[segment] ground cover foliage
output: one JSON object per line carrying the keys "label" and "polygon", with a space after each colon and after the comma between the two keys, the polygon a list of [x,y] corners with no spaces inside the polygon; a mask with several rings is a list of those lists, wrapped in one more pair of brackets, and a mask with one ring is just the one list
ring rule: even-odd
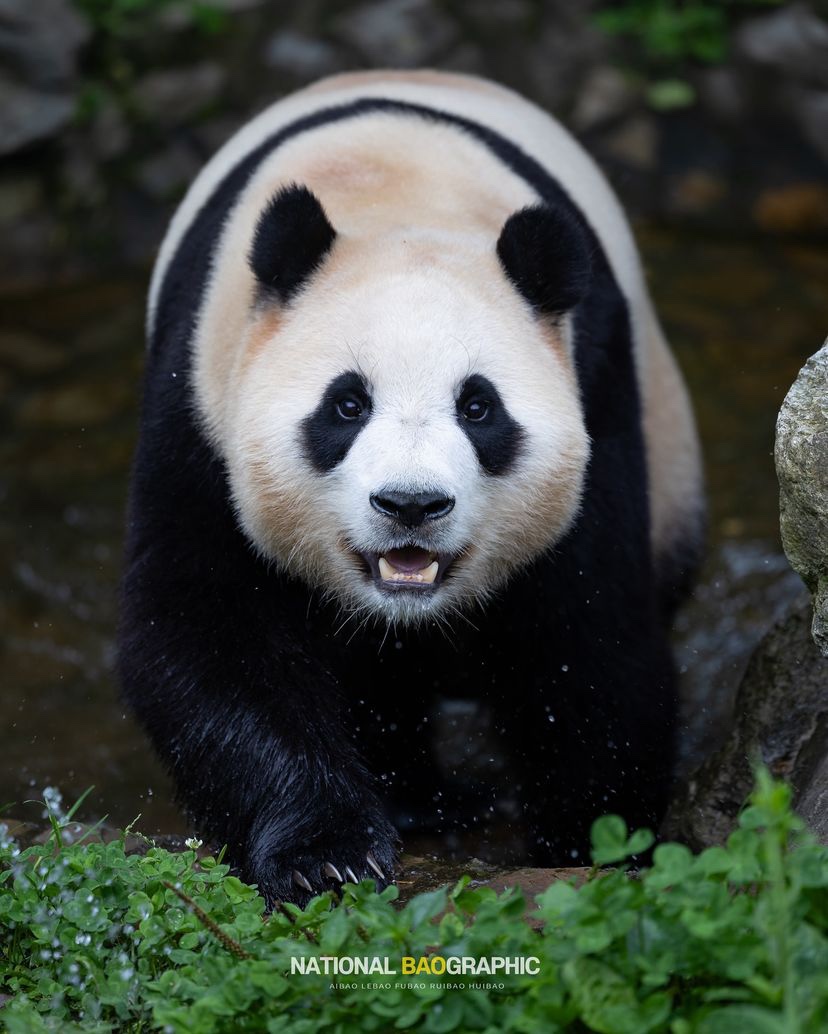
{"label": "ground cover foliage", "polygon": [[[90,836],[67,843],[70,817],[50,810],[53,832],[48,843],[21,849],[0,825],[0,1025],[12,1033],[115,1031],[205,1034],[248,1031],[299,1034],[372,1031],[595,1032],[599,1034],[817,1034],[828,1029],[828,849],[816,843],[791,810],[791,789],[759,771],[756,788],[727,844],[695,856],[678,843],[656,845],[649,868],[630,873],[630,858],[651,846],[650,833],[629,833],[619,817],[604,817],[593,826],[594,871],[582,887],[558,881],[529,904],[515,889],[500,894],[462,878],[454,888],[421,893],[400,908],[394,886],[377,895],[371,881],[346,886],[339,902],[330,893],[316,898],[303,910],[287,903],[268,917],[257,891],[234,877],[220,859],[198,859],[194,849],[178,854],[151,846],[144,856],[124,853],[124,839],[104,844]],[[487,976],[401,975],[401,958],[537,957],[540,973]],[[398,976],[291,974],[291,957],[385,957]]]}

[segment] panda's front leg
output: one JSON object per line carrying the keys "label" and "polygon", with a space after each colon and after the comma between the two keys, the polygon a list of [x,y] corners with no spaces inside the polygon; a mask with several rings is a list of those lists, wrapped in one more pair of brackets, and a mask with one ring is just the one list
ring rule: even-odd
{"label": "panda's front leg", "polygon": [[306,652],[285,608],[267,604],[264,583],[259,592],[234,584],[193,584],[175,579],[175,564],[156,564],[143,553],[142,562],[130,565],[125,582],[120,649],[120,672],[124,693],[174,777],[178,794],[200,833],[228,846],[228,858],[247,880],[257,883],[271,908],[276,900],[306,901],[311,895],[345,882],[372,876],[381,887],[393,879],[398,837],[386,817],[372,777],[359,758],[336,682],[321,661]]}
{"label": "panda's front leg", "polygon": [[511,758],[519,786],[519,796],[526,827],[528,859],[538,865],[579,865],[589,863],[591,823],[609,812],[623,817],[631,829],[645,827],[657,832],[669,801],[675,756],[677,705],[673,667],[666,642],[658,633],[614,640],[612,650],[576,649],[571,638],[566,648],[544,655],[541,670],[524,678],[532,690],[517,700],[499,702],[495,722],[504,740],[504,752]]}
{"label": "panda's front leg", "polygon": [[276,900],[306,901],[313,894],[371,876],[380,890],[393,881],[398,845],[397,835],[374,788],[374,781],[351,748],[336,741],[347,734],[343,725],[326,741],[323,721],[318,723],[310,740],[270,748],[269,787],[258,803],[247,834],[242,872],[249,881],[258,884],[270,906]]}
{"label": "panda's front leg", "polygon": [[246,879],[257,884],[271,907],[276,900],[289,900],[302,903],[314,894],[368,877],[374,878],[379,890],[392,882],[396,860],[396,833],[388,821],[378,800],[357,787],[353,772],[345,770],[331,780],[330,773],[304,779],[290,793],[289,799],[264,800],[250,828],[242,871]]}

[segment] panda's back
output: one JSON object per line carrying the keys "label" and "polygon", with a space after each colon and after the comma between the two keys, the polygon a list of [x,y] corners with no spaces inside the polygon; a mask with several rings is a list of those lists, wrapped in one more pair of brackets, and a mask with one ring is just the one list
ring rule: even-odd
{"label": "panda's back", "polygon": [[[553,176],[596,231],[626,298],[635,301],[644,291],[636,248],[621,208],[598,167],[571,135],[552,117],[509,89],[473,77],[448,73],[391,71],[347,74],[331,77],[278,101],[247,123],[217,152],[196,178],[176,213],[161,248],[150,291],[150,310],[154,310],[165,270],[187,228],[224,179],[242,160],[257,157],[255,179],[285,182],[309,166],[317,179],[336,194],[341,174],[357,187],[356,159],[366,148],[372,155],[371,169],[361,185],[393,185],[392,203],[406,202],[405,187],[398,177],[414,167],[438,185],[446,203],[441,206],[456,223],[467,210],[469,195],[486,198],[485,167],[496,170],[488,195],[498,209],[497,213],[477,210],[491,226],[507,207],[509,187],[527,203],[538,200],[536,192],[502,160],[498,161],[491,143],[497,138],[509,142]],[[466,121],[493,132],[491,140],[471,139],[459,123]],[[421,114],[433,113],[434,119],[412,118],[419,108]],[[435,207],[440,197],[429,196],[429,203]],[[460,198],[460,210],[447,202]],[[322,195],[327,208],[331,198]]]}

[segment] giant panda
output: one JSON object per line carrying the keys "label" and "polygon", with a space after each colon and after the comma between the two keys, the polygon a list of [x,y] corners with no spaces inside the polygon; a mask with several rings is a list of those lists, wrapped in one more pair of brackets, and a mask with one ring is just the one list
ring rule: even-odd
{"label": "giant panda", "polygon": [[478,78],[423,71],[347,74],[322,81],[274,104],[240,130],[198,175],[171,222],[151,280],[143,411],[130,491],[119,653],[122,690],[174,778],[181,800],[201,832],[229,846],[229,858],[272,904],[371,876],[381,888],[395,876],[399,824],[439,810],[438,743],[427,735],[430,701],[439,696],[483,701],[521,811],[527,862],[550,865],[584,857],[591,821],[604,812],[621,813],[632,826],[658,824],[669,790],[676,735],[676,690],[668,640],[672,614],[694,573],[702,537],[703,493],[696,431],[686,392],[650,303],[630,230],[615,197],[591,159],[554,119],[515,93]]}

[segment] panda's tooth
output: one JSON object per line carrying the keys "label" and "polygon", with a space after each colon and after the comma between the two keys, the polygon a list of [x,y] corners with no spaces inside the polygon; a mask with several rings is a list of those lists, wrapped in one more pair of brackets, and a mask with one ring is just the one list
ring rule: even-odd
{"label": "panda's tooth", "polygon": [[379,556],[378,561],[378,568],[380,576],[383,581],[398,582],[410,582],[431,584],[435,582],[439,568],[439,564],[437,560],[431,562],[427,567],[414,572],[408,572],[397,570],[385,557]]}
{"label": "panda's tooth", "polygon": [[420,580],[430,584],[435,583],[439,568],[439,563],[436,559],[420,572]]}

